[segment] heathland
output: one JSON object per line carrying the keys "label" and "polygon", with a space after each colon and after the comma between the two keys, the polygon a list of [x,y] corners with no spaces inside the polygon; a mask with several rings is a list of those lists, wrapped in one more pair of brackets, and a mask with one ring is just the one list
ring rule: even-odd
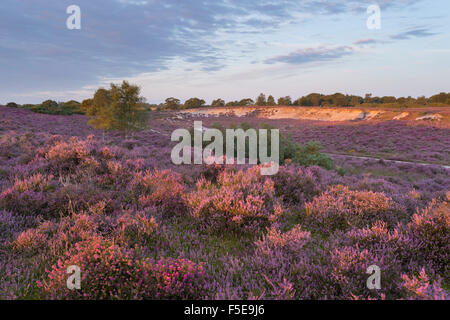
{"label": "heathland", "polygon": [[[0,298],[107,299],[449,299],[450,189],[449,169],[450,163],[450,128],[447,108],[395,111],[400,117],[395,120],[387,113],[368,118],[317,120],[271,118],[251,113],[239,117],[229,113],[210,116],[204,114],[163,110],[150,112],[147,129],[127,135],[113,130],[105,133],[89,126],[86,115],[53,115],[37,113],[22,108],[0,107]],[[226,128],[239,126],[279,128],[284,137],[305,154],[285,159],[277,176],[261,176],[257,166],[175,165],[171,163],[171,133],[178,128],[192,128],[194,120],[201,120],[205,126]],[[79,266],[82,273],[81,290],[68,291],[66,268],[72,265]],[[368,290],[366,270],[373,264],[381,269],[381,289]],[[442,117],[429,117],[439,112]]]}

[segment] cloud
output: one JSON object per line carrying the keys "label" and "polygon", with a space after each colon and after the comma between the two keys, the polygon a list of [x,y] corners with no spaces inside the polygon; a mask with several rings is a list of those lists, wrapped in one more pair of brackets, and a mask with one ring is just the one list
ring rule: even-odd
{"label": "cloud", "polygon": [[362,39],[358,40],[352,43],[355,45],[359,45],[357,46],[363,45],[376,44],[381,42],[381,41],[374,39]]}
{"label": "cloud", "polygon": [[425,28],[419,28],[393,35],[389,38],[396,40],[405,40],[413,38],[420,38],[429,37],[437,34],[430,31],[429,29]]}
{"label": "cloud", "polygon": [[296,65],[324,61],[329,61],[334,60],[350,55],[354,53],[354,48],[350,46],[336,46],[334,47],[321,46],[317,47],[302,48],[297,50],[289,54],[285,55],[278,56],[265,60],[264,63],[269,64],[279,63],[298,64]]}
{"label": "cloud", "polygon": [[[299,22],[299,15],[333,15],[364,10],[373,0],[338,0],[334,1],[312,0],[216,0],[212,1],[194,0],[189,1],[173,0],[77,0],[76,4],[81,7],[81,30],[67,30],[66,25],[66,8],[74,2],[70,0],[46,0],[34,1],[0,0],[0,93],[47,92],[76,90],[90,84],[95,84],[103,79],[132,77],[144,73],[158,72],[172,68],[174,63],[198,64],[204,72],[219,71],[239,57],[238,51],[232,50],[241,37],[259,37],[288,23]],[[284,57],[286,61],[330,60],[350,53],[338,48],[329,52],[297,53],[297,57]],[[420,0],[378,0],[382,7],[412,5]],[[230,60],[228,55],[235,55]]]}

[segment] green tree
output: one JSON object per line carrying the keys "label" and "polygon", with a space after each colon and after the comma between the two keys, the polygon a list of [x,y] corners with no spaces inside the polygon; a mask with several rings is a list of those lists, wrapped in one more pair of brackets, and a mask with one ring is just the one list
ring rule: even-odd
{"label": "green tree", "polygon": [[351,96],[349,102],[350,106],[357,106],[361,104],[362,104],[363,100],[363,98],[358,96]]}
{"label": "green tree", "polygon": [[225,106],[225,101],[222,99],[215,99],[217,100],[213,100],[211,104],[211,106],[216,107],[221,107]]}
{"label": "green tree", "polygon": [[206,103],[205,100],[197,98],[192,98],[188,100],[187,100],[184,105],[185,108],[199,108],[203,106]]}
{"label": "green tree", "polygon": [[85,105],[88,111],[86,113],[91,117],[89,124],[96,128],[104,130],[118,130],[124,132],[126,136],[136,131],[144,128],[147,124],[149,114],[144,105],[145,99],[140,96],[140,87],[129,84],[126,80],[120,85],[112,84],[109,90],[100,88],[95,94],[91,104],[87,101]]}
{"label": "green tree", "polygon": [[385,96],[381,98],[383,103],[396,103],[397,101],[397,99],[393,96]]}
{"label": "green tree", "polygon": [[114,116],[112,108],[112,100],[111,91],[103,88],[99,88],[95,93],[93,99],[90,99],[83,101],[82,106],[83,110],[85,110],[86,115],[90,116],[89,124],[95,128],[100,130],[106,131],[114,129]]}
{"label": "green tree", "polygon": [[15,108],[19,107],[18,106],[18,104],[14,102],[10,102],[9,103],[8,102],[6,106],[8,107]]}
{"label": "green tree", "polygon": [[371,103],[372,101],[372,95],[371,93],[367,93],[365,96],[364,101],[364,103]]}
{"label": "green tree", "polygon": [[291,97],[289,96],[285,96],[287,97],[280,97],[278,100],[278,105],[283,106],[287,106],[291,105],[292,101]]}
{"label": "green tree", "polygon": [[243,99],[237,104],[240,106],[249,106],[254,105],[254,101],[252,99],[248,98],[244,99]]}
{"label": "green tree", "polygon": [[268,99],[267,97],[267,105],[270,106],[275,106],[276,104],[274,97],[272,95],[269,95]]}
{"label": "green tree", "polygon": [[266,96],[262,93],[257,97],[256,104],[258,106],[266,106],[267,102],[266,100]]}
{"label": "green tree", "polygon": [[43,102],[42,101],[41,105],[43,108],[50,109],[54,109],[58,107],[58,103],[55,101],[51,100],[47,100]]}
{"label": "green tree", "polygon": [[172,97],[165,99],[165,108],[173,110],[180,109],[181,103],[181,101],[179,99]]}
{"label": "green tree", "polygon": [[149,115],[143,105],[146,99],[140,96],[140,87],[130,84],[124,80],[121,86],[111,84],[111,90],[112,104],[111,104],[113,115],[113,127],[118,130],[125,132],[126,136],[130,133],[140,130],[146,127]]}

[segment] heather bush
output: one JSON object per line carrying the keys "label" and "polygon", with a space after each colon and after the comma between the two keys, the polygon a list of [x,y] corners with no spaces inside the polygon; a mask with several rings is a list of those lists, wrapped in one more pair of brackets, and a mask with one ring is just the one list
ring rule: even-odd
{"label": "heather bush", "polygon": [[414,214],[407,226],[405,232],[408,245],[408,254],[412,259],[416,260],[423,266],[429,265],[430,268],[448,280],[450,276],[449,262],[450,260],[450,206],[448,201],[442,202],[433,201],[427,208],[418,213]]}
{"label": "heather bush", "polygon": [[274,182],[276,194],[281,197],[282,197],[284,202],[293,205],[302,205],[307,201],[311,201],[314,196],[319,195],[322,189],[320,172],[319,172],[317,167],[303,168],[292,166],[281,166],[279,172],[272,178]]}
{"label": "heather bush", "polygon": [[217,298],[222,299],[282,299],[309,298],[306,291],[307,281],[303,276],[309,277],[309,274],[298,273],[299,265],[306,266],[309,262],[309,251],[304,248],[310,240],[310,234],[297,225],[289,231],[281,232],[275,225],[268,229],[267,234],[255,242],[255,251],[245,256],[233,257],[225,257],[224,267],[225,271],[216,285]]}
{"label": "heather bush", "polygon": [[407,266],[411,266],[409,261],[403,257],[403,251],[407,246],[404,235],[399,229],[400,228],[389,229],[387,225],[384,221],[376,221],[376,222],[361,229],[355,228],[349,231],[344,234],[338,233],[333,236],[333,240],[336,246],[346,246],[353,247],[357,246],[361,249],[369,251],[380,256],[397,257]]}
{"label": "heather bush", "polygon": [[28,226],[34,224],[34,219],[28,219],[23,216],[19,216],[7,211],[0,211],[0,245],[8,240],[10,240],[15,234],[19,233]]}
{"label": "heather bush", "polygon": [[14,241],[12,245],[13,250],[21,252],[28,251],[32,251],[36,250],[40,248],[47,243],[48,239],[48,235],[42,232],[38,229],[28,229],[20,234]]}
{"label": "heather bush", "polygon": [[170,170],[156,170],[142,172],[138,172],[131,183],[131,189],[132,195],[138,199],[138,203],[141,208],[158,207],[164,214],[169,216],[174,215],[181,215],[187,212],[183,197],[186,190],[180,175]]}
{"label": "heather bush", "polygon": [[304,246],[310,238],[311,233],[307,231],[302,230],[301,225],[296,225],[290,230],[286,232],[282,233],[277,227],[273,226],[267,230],[267,233],[263,235],[261,239],[255,242],[256,247],[259,252],[267,254],[270,254],[272,250],[282,250],[288,253],[298,253]]}
{"label": "heather bush", "polygon": [[[152,283],[150,266],[148,262],[137,259],[134,255],[132,251],[126,250],[99,238],[95,238],[89,241],[80,242],[75,245],[75,250],[68,253],[66,257],[59,260],[38,284],[42,291],[42,297],[49,299],[140,299],[151,298],[154,294],[155,285]],[[67,276],[66,271],[68,267],[73,265],[78,266],[81,271],[81,290],[68,290],[66,284]]]}
{"label": "heather bush", "polygon": [[152,273],[156,280],[156,293],[155,298],[160,299],[179,299],[188,300],[205,298],[206,291],[205,280],[204,264],[196,264],[189,260],[180,258],[181,259],[166,258],[168,259],[162,259],[157,262],[151,267]]}
{"label": "heather bush", "polygon": [[320,227],[324,232],[328,233],[337,230],[347,230],[352,227],[363,227],[378,220],[386,221],[389,225],[393,225],[398,221],[405,218],[402,214],[402,208],[398,205],[394,203],[392,199],[381,193],[361,191],[354,191],[345,186],[339,185],[330,188],[319,196],[315,197],[312,201],[305,204],[306,214],[311,224]]}
{"label": "heather bush", "polygon": [[149,216],[147,212],[143,211],[137,212],[133,212],[132,210],[128,210],[128,212],[124,213],[117,218],[117,226],[114,231],[116,234],[115,238],[117,242],[127,244],[132,247],[136,244],[142,244],[149,245],[155,235],[158,225],[154,217]]}
{"label": "heather bush", "polygon": [[426,273],[425,269],[422,269],[420,273],[417,277],[415,276],[409,277],[405,274],[402,275],[403,282],[400,287],[406,291],[407,299],[412,300],[450,300],[450,292],[442,288],[440,278],[432,283]]}
{"label": "heather bush", "polygon": [[45,159],[48,160],[48,167],[52,172],[57,173],[66,172],[73,173],[77,170],[82,169],[89,169],[93,170],[99,166],[98,162],[91,155],[91,148],[92,148],[90,139],[83,141],[77,138],[73,137],[66,141],[61,141],[49,146],[44,155]]}
{"label": "heather bush", "polygon": [[12,187],[5,189],[0,195],[0,205],[5,209],[23,215],[45,215],[53,213],[59,209],[54,206],[54,199],[50,196],[51,192],[55,190],[56,184],[52,175],[47,176],[40,174],[36,174],[24,180],[16,180]]}
{"label": "heather bush", "polygon": [[192,216],[201,221],[204,226],[219,230],[228,229],[255,229],[263,228],[276,221],[282,213],[281,205],[275,194],[275,190],[273,181],[260,175],[260,168],[256,166],[245,171],[241,170],[237,172],[227,170],[219,174],[218,179],[216,184],[203,178],[198,181],[195,190],[187,195],[186,197]]}

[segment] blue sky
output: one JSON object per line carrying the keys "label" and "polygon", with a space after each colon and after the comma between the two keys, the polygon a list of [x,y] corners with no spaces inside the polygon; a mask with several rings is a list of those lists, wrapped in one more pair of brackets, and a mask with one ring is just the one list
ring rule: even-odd
{"label": "blue sky", "polygon": [[[209,101],[219,97],[228,101],[249,97],[254,98],[262,92],[276,96],[290,95],[294,98],[313,92],[406,96],[430,95],[443,91],[450,92],[450,0],[277,0],[217,0],[213,1],[161,0],[1,0],[0,8],[0,102],[38,103],[49,98],[60,101],[73,99],[80,100],[90,97],[96,88],[126,79],[141,86],[143,95],[152,103],[158,103],[171,96],[184,100],[194,96]],[[368,5],[377,4],[381,7],[381,30],[371,30],[366,27]],[[66,7],[77,4],[81,9],[81,30],[68,30]]]}

